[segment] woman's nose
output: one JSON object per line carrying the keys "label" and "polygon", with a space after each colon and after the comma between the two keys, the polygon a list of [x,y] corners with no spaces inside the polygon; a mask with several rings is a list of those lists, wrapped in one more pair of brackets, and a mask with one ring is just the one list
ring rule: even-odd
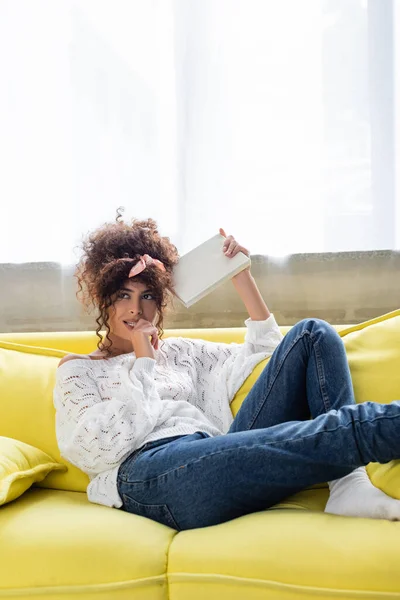
{"label": "woman's nose", "polygon": [[134,307],[130,309],[130,312],[133,314],[139,314],[143,311],[142,310],[140,306],[136,306],[138,307]]}

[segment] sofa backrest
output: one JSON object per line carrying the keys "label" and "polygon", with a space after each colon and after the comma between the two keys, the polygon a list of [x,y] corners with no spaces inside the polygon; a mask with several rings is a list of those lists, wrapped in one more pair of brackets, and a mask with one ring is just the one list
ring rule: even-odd
{"label": "sofa backrest", "polygon": [[[87,354],[96,349],[98,339],[95,332],[35,332],[31,333],[0,334],[0,435],[17,439],[41,449],[56,460],[68,466],[68,472],[53,471],[39,486],[76,491],[85,491],[89,480],[87,475],[61,457],[58,448],[55,430],[55,409],[53,403],[53,394],[56,370],[60,359],[68,353]],[[243,343],[246,328],[237,328],[170,330],[164,332],[164,338],[180,336],[206,339],[211,341],[234,342]],[[291,327],[281,328],[284,333]]]}
{"label": "sofa backrest", "polygon": [[[55,431],[55,409],[53,403],[53,394],[56,370],[60,359],[68,353],[87,354],[96,349],[98,339],[94,331],[84,332],[39,332],[7,334],[0,334],[0,436],[4,436],[14,438],[41,449],[57,461],[68,466],[68,470],[64,472],[54,471],[38,486],[75,491],[86,491],[89,480],[87,475],[60,456]],[[236,328],[184,329],[164,331],[164,338],[173,337],[199,338],[214,341],[243,343],[247,327]],[[240,389],[231,405],[232,410],[236,411],[258,377],[266,361],[262,361],[256,368]],[[283,334],[290,330],[290,326],[280,327]],[[335,326],[339,330],[346,326]]]}

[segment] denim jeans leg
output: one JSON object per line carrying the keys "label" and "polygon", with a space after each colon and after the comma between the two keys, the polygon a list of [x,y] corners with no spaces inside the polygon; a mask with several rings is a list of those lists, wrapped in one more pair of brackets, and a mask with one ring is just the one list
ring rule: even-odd
{"label": "denim jeans leg", "polygon": [[266,428],[283,422],[313,418],[330,410],[355,403],[352,381],[343,341],[333,327],[323,320],[315,319],[305,319],[292,327],[276,349],[243,403],[227,433],[255,429]]}
{"label": "denim jeans leg", "polygon": [[369,402],[334,409],[311,420],[286,422],[268,428],[236,432],[232,434],[201,439],[197,433],[148,450],[137,457],[133,469],[122,470],[118,477],[119,492],[124,501],[124,509],[145,516],[181,530],[213,525],[270,507],[292,494],[311,485],[342,477],[358,467],[373,462],[386,462],[400,457],[400,401],[385,405]]}
{"label": "denim jeans leg", "polygon": [[215,525],[249,513],[266,509],[292,494],[311,485],[339,478],[370,462],[387,462],[400,456],[400,401],[385,405],[369,402],[356,405],[347,359],[341,338],[326,322],[318,320],[306,320],[295,325],[282,341],[239,410],[227,435],[206,438],[200,433],[181,437],[138,454],[134,462],[126,461],[118,476],[118,488],[124,503],[124,510],[150,518],[180,530]]}

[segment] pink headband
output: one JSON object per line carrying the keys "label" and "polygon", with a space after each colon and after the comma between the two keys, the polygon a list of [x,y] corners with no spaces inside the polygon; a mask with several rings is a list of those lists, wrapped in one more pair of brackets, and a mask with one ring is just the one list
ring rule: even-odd
{"label": "pink headband", "polygon": [[128,277],[133,277],[141,272],[149,265],[153,264],[159,268],[163,271],[166,271],[164,264],[160,261],[151,257],[150,255],[146,254],[141,255],[139,260],[132,268],[129,273]]}

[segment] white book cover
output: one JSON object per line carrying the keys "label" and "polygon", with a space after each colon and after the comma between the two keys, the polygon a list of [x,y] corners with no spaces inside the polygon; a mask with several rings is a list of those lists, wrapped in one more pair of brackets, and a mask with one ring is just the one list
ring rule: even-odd
{"label": "white book cover", "polygon": [[223,250],[224,242],[226,238],[218,233],[181,257],[173,272],[174,290],[180,301],[188,308],[222,284],[236,275],[250,265],[252,260],[240,251],[235,257],[226,257]]}

